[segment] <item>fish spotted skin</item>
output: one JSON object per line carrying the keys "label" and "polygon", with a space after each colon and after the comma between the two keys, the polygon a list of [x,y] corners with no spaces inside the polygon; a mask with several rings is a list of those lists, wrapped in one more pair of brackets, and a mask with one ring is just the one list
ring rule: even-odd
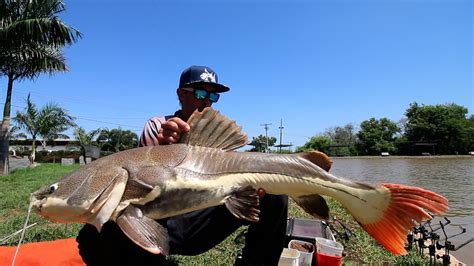
{"label": "fish spotted skin", "polygon": [[[286,194],[294,198],[306,195],[316,194],[331,195],[333,190],[337,190],[337,183],[361,189],[373,189],[373,188],[344,180],[331,175],[299,155],[277,155],[257,153],[227,152],[211,148],[189,146],[187,158],[172,170],[172,178],[166,178],[160,189],[162,194],[153,201],[148,203],[141,207],[146,215],[155,219],[164,218],[224,203],[225,199],[237,188],[251,186],[255,188],[264,188],[268,194]],[[328,180],[328,185],[323,185],[323,182],[317,182],[318,177]],[[219,164],[205,163],[215,161],[219,160]]]}
{"label": "fish spotted skin", "polygon": [[447,210],[447,200],[438,194],[420,188],[394,184],[371,185],[358,183],[332,175],[328,171],[332,163],[327,156],[319,152],[310,152],[295,154],[274,154],[239,152],[232,151],[246,144],[247,138],[237,125],[211,108],[207,108],[200,112],[196,111],[189,120],[191,130],[181,138],[184,143],[169,145],[137,148],[117,153],[97,160],[66,176],[58,182],[32,194],[31,198],[35,211],[54,222],[74,222],[94,224],[99,231],[103,224],[109,220],[115,221],[130,239],[150,252],[168,254],[167,230],[153,220],[165,218],[213,206],[224,204],[234,216],[254,222],[258,220],[258,211],[259,198],[255,189],[262,188],[269,194],[285,194],[291,197],[307,212],[315,217],[329,219],[329,209],[322,195],[331,197],[340,202],[366,231],[393,254],[405,254],[404,244],[407,231],[417,222],[431,217],[424,209],[440,214]]}

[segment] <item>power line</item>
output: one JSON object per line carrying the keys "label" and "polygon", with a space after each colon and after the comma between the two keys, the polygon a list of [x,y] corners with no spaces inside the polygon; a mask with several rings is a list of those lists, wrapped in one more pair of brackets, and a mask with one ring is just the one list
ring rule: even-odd
{"label": "power line", "polygon": [[88,98],[70,97],[72,96],[66,97],[62,96],[60,97],[57,95],[50,95],[46,93],[34,91],[28,90],[30,91],[22,91],[22,89],[19,89],[15,88],[15,93],[12,97],[18,97],[17,99],[21,97],[21,96],[17,94],[22,94],[24,95],[31,94],[36,96],[34,97],[38,97],[49,100],[49,101],[53,98],[58,99],[62,101],[64,101],[85,104],[83,103],[90,104],[99,104],[96,100],[95,102],[92,98]]}
{"label": "power line", "polygon": [[[83,120],[88,121],[100,123],[114,125],[129,128],[141,129],[144,128],[139,126],[133,125],[131,125],[116,123],[104,121],[99,120],[85,117],[80,117],[76,116],[75,118],[79,120]],[[26,107],[22,106],[12,105],[10,106],[24,109]],[[0,102],[1,106],[2,105],[6,104],[4,102]]]}
{"label": "power line", "polygon": [[280,141],[279,145],[280,143],[279,151],[281,154],[282,142],[282,131],[284,128],[282,124],[282,118],[280,121],[280,127],[278,127],[280,130]]}
{"label": "power line", "polygon": [[83,117],[76,117],[77,119],[82,120],[90,121],[95,122],[107,124],[121,126],[132,128],[143,128],[143,127],[128,125],[116,123],[109,122],[97,120],[96,119],[92,119]]}
{"label": "power line", "polygon": [[[51,95],[47,93],[34,91],[28,90],[30,91],[21,91],[24,89],[20,88],[21,89],[15,89],[15,94],[12,95],[12,99],[19,100],[25,100],[25,98],[20,98],[22,97],[16,94],[23,94],[26,95],[31,94],[47,100],[55,102],[55,100],[59,100],[62,102],[67,102],[75,104],[82,104],[80,105],[88,104],[101,105],[105,104],[101,101],[94,100],[94,98],[74,97],[68,96],[70,97],[59,96],[55,94]],[[121,104],[112,104],[111,107],[122,111],[125,106]],[[104,119],[142,119],[142,117],[138,118],[126,118],[120,117],[122,118],[101,118]]]}
{"label": "power line", "polygon": [[265,130],[266,144],[266,151],[264,152],[268,153],[269,151],[268,134],[268,128],[269,128],[268,126],[273,124],[269,123],[264,123],[266,124],[261,124],[262,127],[263,125]]}

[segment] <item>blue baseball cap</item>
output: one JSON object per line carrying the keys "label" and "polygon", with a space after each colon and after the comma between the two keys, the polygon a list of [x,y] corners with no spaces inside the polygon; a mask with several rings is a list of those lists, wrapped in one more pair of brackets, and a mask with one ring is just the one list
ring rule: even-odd
{"label": "blue baseball cap", "polygon": [[210,68],[206,66],[191,66],[183,71],[180,77],[179,88],[191,87],[195,87],[201,84],[205,84],[210,85],[216,88],[216,92],[226,92],[230,90],[230,88],[222,84],[218,84],[218,77],[216,73]]}

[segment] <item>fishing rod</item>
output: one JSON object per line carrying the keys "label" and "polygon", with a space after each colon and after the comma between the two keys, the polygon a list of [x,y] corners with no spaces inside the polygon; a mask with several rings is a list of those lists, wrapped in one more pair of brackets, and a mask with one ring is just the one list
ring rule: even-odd
{"label": "fishing rod", "polygon": [[[432,228],[431,223],[433,219],[431,219],[426,221],[419,224],[418,226],[414,227],[412,231],[407,235],[407,239],[408,245],[406,246],[407,250],[411,250],[413,248],[413,244],[416,243],[416,245],[419,255],[424,255],[424,249],[428,248],[430,256],[430,260],[433,259],[434,261],[435,252],[436,254],[435,242],[439,240],[439,235],[434,232],[438,231],[442,227]],[[440,222],[444,227],[452,222],[446,217],[444,217],[445,223]],[[430,240],[431,245],[426,246],[426,240]]]}
{"label": "fishing rod", "polygon": [[[333,222],[329,223],[322,221],[322,222],[324,226],[329,227],[330,230],[336,233],[337,236],[342,239],[347,241],[351,237],[353,233],[352,232],[348,227],[348,226],[343,223],[338,219],[334,216],[333,216],[331,220]],[[334,225],[335,223],[339,224],[340,227],[344,230],[342,234],[338,229],[336,229]]]}
{"label": "fishing rod", "polygon": [[435,265],[437,257],[436,252],[436,250],[439,244],[440,236],[440,235],[434,232],[438,231],[440,229],[445,229],[443,228],[452,222],[446,217],[442,217],[447,221],[443,224],[443,222],[439,220],[440,226],[434,229],[432,228],[431,223],[427,223],[431,231],[428,234],[427,239],[430,239],[430,245],[427,246],[430,260],[430,265]]}
{"label": "fishing rod", "polygon": [[474,237],[470,239],[461,244],[457,247],[453,250],[456,251],[463,247],[471,242],[472,242],[474,241]]}
{"label": "fishing rod", "polygon": [[438,242],[437,243],[437,249],[440,250],[444,248],[445,252],[442,256],[437,255],[436,257],[439,259],[440,258],[442,259],[443,265],[443,266],[448,265],[450,265],[450,253],[449,255],[450,250],[454,250],[455,248],[453,244],[449,241],[448,242],[448,237],[445,230],[444,226],[440,220],[440,225],[442,229],[443,233],[445,237],[445,244],[443,245]]}
{"label": "fishing rod", "polygon": [[349,240],[349,239],[352,235],[353,234],[351,230],[343,223],[339,220],[336,220],[338,223],[339,224],[343,227],[344,231],[344,238],[345,240]]}
{"label": "fishing rod", "polygon": [[425,245],[426,241],[430,238],[430,235],[428,229],[425,227],[423,226],[419,228],[418,234],[422,236],[417,239],[419,251],[420,256],[421,255],[423,255],[424,251],[422,251],[426,248],[428,248],[429,247]]}
{"label": "fishing rod", "polygon": [[[418,238],[416,237],[420,232],[424,230],[423,227],[431,221],[431,219],[429,220],[419,224],[418,226],[414,226],[412,230],[407,234],[407,246],[405,246],[406,250],[412,250],[414,242],[418,243]],[[430,214],[433,218],[434,216]]]}
{"label": "fishing rod", "polygon": [[445,253],[441,256],[437,255],[438,260],[439,259],[441,258],[444,266],[450,265],[450,251],[456,251],[463,247],[474,240],[474,238],[472,238],[463,243],[456,248],[454,244],[450,243],[452,242],[447,239],[452,238],[460,235],[466,233],[467,230],[461,226],[458,226],[461,228],[461,232],[458,233],[450,236],[447,236],[445,229],[445,225],[440,221],[440,225],[444,235],[445,236],[444,241],[444,245],[443,245],[438,241],[436,244],[437,249],[440,250],[444,248]]}
{"label": "fishing rod", "polygon": [[438,222],[442,225],[434,229],[431,228],[431,224],[429,224],[429,226],[432,232],[438,231],[440,229],[444,226],[445,226],[451,223],[451,222],[447,217],[443,217],[446,221],[446,223],[442,224],[442,221],[440,221]]}
{"label": "fishing rod", "polygon": [[423,255],[424,251],[425,248],[429,248],[425,244],[426,242],[430,237],[431,236],[428,230],[425,226],[426,225],[430,225],[431,220],[429,220],[425,222],[416,227],[414,227],[413,231],[412,236],[406,237],[413,242],[409,244],[409,248],[414,243],[418,244],[416,245],[419,255]]}
{"label": "fishing rod", "polygon": [[[439,234],[435,233],[435,232],[432,228],[430,223],[429,225],[431,231],[429,234],[429,238],[431,239],[430,244],[429,246],[428,244],[428,251],[430,263],[430,265],[434,265],[436,262],[436,248],[438,244],[438,242],[440,238]],[[436,229],[437,230],[440,228]]]}
{"label": "fishing rod", "polygon": [[[463,247],[469,243],[474,241],[474,237],[468,240],[456,247],[449,239],[451,239],[467,232],[466,228],[459,225],[458,226],[461,230],[458,232],[448,236],[445,229],[452,222],[447,217],[443,217],[444,220],[439,220],[439,226],[435,227],[432,227],[432,219],[421,223],[417,226],[413,227],[413,230],[408,233],[407,238],[408,243],[407,250],[411,250],[416,242],[415,248],[416,247],[418,252],[422,257],[424,254],[424,249],[428,249],[429,261],[429,265],[436,265],[438,259],[442,259],[442,265],[445,266],[450,265],[450,251],[456,251]],[[436,250],[440,250],[444,248],[444,254],[442,255],[436,254]],[[445,238],[441,238],[440,234],[435,232],[441,229]],[[430,244],[426,245],[428,239]],[[445,244],[441,244],[443,240]]]}

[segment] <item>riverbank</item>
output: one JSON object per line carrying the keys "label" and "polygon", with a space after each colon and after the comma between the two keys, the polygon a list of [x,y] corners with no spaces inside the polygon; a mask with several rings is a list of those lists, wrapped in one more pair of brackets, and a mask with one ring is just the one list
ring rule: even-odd
{"label": "riverbank", "polygon": [[[331,171],[334,175],[346,178],[357,182],[373,184],[388,183],[397,183],[421,187],[433,191],[446,197],[449,201],[449,208],[446,214],[435,218],[431,223],[433,227],[439,227],[439,220],[445,222],[443,217],[448,218],[452,223],[445,227],[448,237],[461,233],[460,225],[466,229],[466,233],[448,239],[455,247],[459,247],[474,236],[474,196],[472,189],[474,182],[474,156],[419,156],[415,157],[407,156],[398,156],[388,157],[372,156],[370,157],[336,157],[330,158],[333,162]],[[474,265],[474,255],[471,251],[474,247],[474,242],[471,243],[456,251],[450,253],[460,260],[468,265]],[[440,229],[437,234],[443,235]]]}

